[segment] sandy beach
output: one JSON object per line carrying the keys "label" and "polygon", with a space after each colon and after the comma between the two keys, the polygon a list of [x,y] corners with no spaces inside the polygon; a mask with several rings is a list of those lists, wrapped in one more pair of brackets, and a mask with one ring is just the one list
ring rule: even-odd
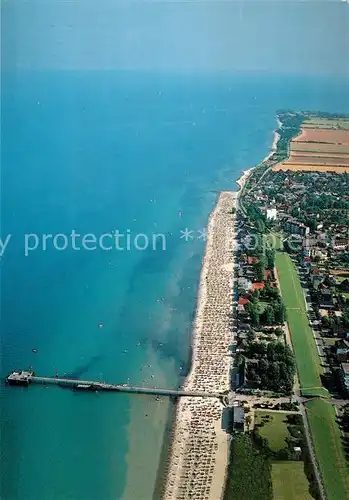
{"label": "sandy beach", "polygon": [[[270,159],[277,149],[277,144],[280,138],[280,136],[276,130],[274,132],[273,140],[270,152],[269,153],[263,160],[262,163],[263,163]],[[277,123],[278,121],[278,127],[280,127],[282,125],[278,118]]]}
{"label": "sandy beach", "polygon": [[[230,349],[233,339],[231,320],[235,256],[235,216],[230,209],[237,207],[238,196],[254,168],[250,168],[242,173],[241,177],[236,181],[240,188],[239,192],[221,192],[208,224],[208,238],[201,272],[196,314],[192,339],[192,365],[183,387],[189,390],[201,390],[209,392],[222,392],[230,390],[230,373],[232,362]],[[173,431],[162,500],[183,500],[191,498],[198,500],[221,500],[224,494],[225,479],[229,457],[229,435],[224,431],[223,416],[224,406],[217,400],[201,398],[183,398],[178,403]],[[275,130],[270,153],[264,158],[263,163],[269,160],[276,150],[280,136]]]}
{"label": "sandy beach", "polygon": [[[230,314],[232,310],[233,273],[235,236],[234,227],[235,216],[231,209],[236,206],[237,192],[222,192],[209,220],[207,245],[201,273],[196,315],[192,340],[193,353],[191,370],[184,384],[185,389],[212,392],[228,391],[230,387],[230,372],[232,359],[230,353],[232,339]],[[225,474],[229,456],[229,436],[222,427],[223,406],[218,399],[194,398],[182,398],[178,404],[175,423],[172,435],[172,443],[163,498],[167,500],[194,498],[198,500],[219,500],[224,493]]]}

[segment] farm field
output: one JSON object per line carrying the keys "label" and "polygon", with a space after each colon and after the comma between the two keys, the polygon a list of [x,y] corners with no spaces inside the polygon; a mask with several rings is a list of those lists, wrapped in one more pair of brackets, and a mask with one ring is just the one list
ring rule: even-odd
{"label": "farm field", "polygon": [[285,253],[277,252],[275,260],[280,282],[281,290],[287,313],[287,319],[291,335],[292,343],[296,359],[298,375],[300,383],[301,393],[304,395],[319,395],[328,396],[328,392],[322,385],[320,376],[323,372],[312,331],[309,325],[303,293],[294,263],[290,259],[289,255]]}
{"label": "farm field", "polygon": [[272,465],[272,473],[273,495],[274,500],[312,500],[312,497],[309,492],[309,486],[307,478],[304,472],[304,465],[302,461],[288,461],[284,462],[274,462]]}
{"label": "farm field", "polygon": [[335,158],[342,159],[349,158],[349,154],[347,153],[333,153],[323,152],[311,151],[313,152],[306,151],[302,151],[292,150],[292,157],[296,157],[301,156],[307,157],[326,158]]}
{"label": "farm field", "polygon": [[305,120],[302,124],[303,128],[325,128],[330,129],[332,128],[339,129],[337,128],[349,130],[349,118],[337,118],[339,119],[333,118],[329,119],[327,118],[313,117]]}
{"label": "farm field", "polygon": [[349,145],[349,130],[342,130],[338,129],[334,130],[333,129],[313,128],[303,128],[300,135],[299,135],[293,139],[293,142],[310,142],[321,143],[338,144]]}
{"label": "farm field", "polygon": [[320,166],[305,164],[291,164],[283,163],[273,168],[274,171],[281,171],[279,170],[286,171],[290,170],[293,171],[302,171],[325,172],[334,172],[343,174],[344,173],[349,173],[349,167],[343,167],[331,165],[318,165]]}
{"label": "farm field", "polygon": [[336,415],[333,407],[323,399],[314,399],[306,404],[308,419],[316,454],[328,500],[349,500],[349,467],[345,457],[340,431],[336,421]]}
{"label": "farm field", "polygon": [[299,164],[297,163],[303,164],[322,165],[326,164],[327,165],[349,166],[349,155],[344,155],[341,157],[334,157],[336,156],[328,157],[317,157],[315,152],[312,156],[308,155],[307,156],[291,155],[290,159],[284,162],[284,164]]}
{"label": "farm field", "polygon": [[305,151],[317,153],[319,152],[323,153],[338,154],[338,153],[343,154],[349,154],[349,147],[344,145],[338,144],[326,144],[322,143],[302,142],[291,142],[290,148],[291,152],[296,151]]}
{"label": "farm field", "polygon": [[293,138],[289,146],[289,158],[274,167],[275,171],[281,170],[285,171],[289,170],[298,171],[316,171],[323,172],[328,171],[342,173],[348,172],[349,164],[349,118],[343,118],[329,119],[314,116],[304,121],[299,135]]}

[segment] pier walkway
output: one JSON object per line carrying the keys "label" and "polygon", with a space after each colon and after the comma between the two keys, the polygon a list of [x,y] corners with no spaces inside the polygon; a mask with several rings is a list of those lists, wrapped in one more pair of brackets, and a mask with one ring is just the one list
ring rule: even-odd
{"label": "pier walkway", "polygon": [[104,382],[54,377],[43,377],[34,375],[34,373],[29,371],[21,371],[19,372],[12,372],[6,379],[10,385],[17,385],[28,386],[33,383],[42,384],[58,385],[61,387],[69,387],[73,389],[91,391],[111,391],[149,395],[176,397],[193,397],[220,398],[225,394],[217,393],[213,393],[201,391],[191,391],[151,388],[132,386],[125,384],[121,385],[117,384],[109,384]]}

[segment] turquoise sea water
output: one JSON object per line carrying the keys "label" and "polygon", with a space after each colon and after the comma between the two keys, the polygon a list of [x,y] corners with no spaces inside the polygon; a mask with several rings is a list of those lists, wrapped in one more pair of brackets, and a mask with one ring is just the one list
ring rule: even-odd
{"label": "turquoise sea water", "polygon": [[[348,112],[347,82],[325,78],[230,74],[189,76],[107,72],[59,72],[4,74],[2,85],[2,207],[1,236],[12,235],[1,262],[1,375],[32,365],[39,375],[65,374],[86,379],[177,386],[188,364],[190,331],[203,247],[198,231],[203,229],[216,198],[215,190],[233,189],[242,170],[252,166],[269,152],[277,108],[309,109]],[[152,486],[142,490],[143,475],[155,476],[159,456],[136,442],[130,443],[135,435],[145,439],[149,430],[161,437],[165,427],[149,422],[143,409],[135,410],[133,396],[84,394],[53,388],[12,389],[1,385],[1,500],[114,500],[122,498],[133,459],[138,461],[131,480],[134,484],[133,500],[148,500]],[[46,251],[42,247],[42,234],[72,233],[100,235],[115,230],[129,235],[164,233],[167,249],[119,251],[54,249],[48,238]],[[24,256],[24,234],[37,234],[39,248]],[[179,236],[184,228],[192,229],[194,238],[186,242]]]}

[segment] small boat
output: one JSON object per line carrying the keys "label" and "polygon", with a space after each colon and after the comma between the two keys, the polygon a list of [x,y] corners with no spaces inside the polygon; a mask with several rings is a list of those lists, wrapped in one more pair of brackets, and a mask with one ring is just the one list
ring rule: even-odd
{"label": "small boat", "polygon": [[99,324],[98,322],[98,327],[101,328],[103,328],[104,325],[101,321]]}
{"label": "small boat", "polygon": [[40,351],[38,349],[34,348],[32,350],[33,353],[37,353]]}

